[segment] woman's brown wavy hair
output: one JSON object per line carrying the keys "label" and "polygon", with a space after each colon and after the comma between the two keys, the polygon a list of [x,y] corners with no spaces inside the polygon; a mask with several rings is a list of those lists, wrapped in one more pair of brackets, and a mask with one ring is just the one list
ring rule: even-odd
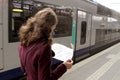
{"label": "woman's brown wavy hair", "polygon": [[22,25],[19,31],[19,36],[21,44],[21,45],[25,46],[29,46],[32,42],[33,43],[38,40],[44,40],[46,41],[50,44],[52,44],[52,39],[51,35],[52,37],[51,32],[52,34],[52,28],[56,26],[57,21],[57,17],[54,11],[50,8],[46,8],[44,9],[39,11],[35,14],[36,15],[32,17],[27,20],[26,24]]}

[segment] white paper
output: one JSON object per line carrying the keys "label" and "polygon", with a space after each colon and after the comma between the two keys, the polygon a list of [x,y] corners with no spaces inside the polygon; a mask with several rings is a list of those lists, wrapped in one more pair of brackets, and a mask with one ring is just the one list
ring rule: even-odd
{"label": "white paper", "polygon": [[72,59],[73,55],[73,49],[72,49],[68,47],[58,43],[54,43],[52,46],[52,50],[56,53],[55,54],[54,58],[59,59],[57,60],[65,61],[69,59]]}

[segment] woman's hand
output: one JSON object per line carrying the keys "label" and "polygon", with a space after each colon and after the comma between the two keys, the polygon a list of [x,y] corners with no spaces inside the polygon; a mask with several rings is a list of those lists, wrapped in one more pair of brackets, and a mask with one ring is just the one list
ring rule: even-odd
{"label": "woman's hand", "polygon": [[73,64],[73,60],[69,59],[63,63],[66,67],[68,69],[70,69],[71,68]]}

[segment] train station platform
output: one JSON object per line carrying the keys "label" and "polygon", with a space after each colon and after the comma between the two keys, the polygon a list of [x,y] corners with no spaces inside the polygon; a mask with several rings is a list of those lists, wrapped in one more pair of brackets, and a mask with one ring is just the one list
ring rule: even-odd
{"label": "train station platform", "polygon": [[120,80],[120,43],[114,45],[113,46],[106,49],[88,58],[83,60],[78,63],[77,62],[74,66],[73,64],[73,67],[64,74],[59,80]]}

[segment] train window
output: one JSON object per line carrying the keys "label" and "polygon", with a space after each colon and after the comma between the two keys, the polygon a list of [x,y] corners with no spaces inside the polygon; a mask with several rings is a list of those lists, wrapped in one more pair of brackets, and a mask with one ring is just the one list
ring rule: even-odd
{"label": "train window", "polygon": [[93,16],[93,20],[97,21],[101,21],[103,18],[104,17],[97,16]]}
{"label": "train window", "polygon": [[86,40],[86,34],[87,22],[86,21],[82,21],[81,24],[81,37],[80,44],[85,44]]}
{"label": "train window", "polygon": [[67,8],[62,8],[64,9],[59,8],[55,5],[48,4],[46,3],[42,3],[37,1],[29,0],[9,0],[9,8],[10,6],[9,11],[9,42],[14,42],[18,41],[18,32],[21,25],[26,22],[26,21],[29,17],[34,16],[35,13],[40,10],[46,7],[50,7],[54,9],[58,17],[58,25],[57,25],[55,30],[53,34],[54,37],[60,37],[71,36],[72,26],[72,18],[71,16],[72,10]]}
{"label": "train window", "polygon": [[118,20],[114,18],[110,17],[109,16],[107,21],[110,22],[114,22],[112,23],[117,22],[118,22]]}
{"label": "train window", "polygon": [[78,17],[82,18],[86,18],[87,13],[82,11],[78,11]]}
{"label": "train window", "polygon": [[[29,0],[23,1],[25,0],[9,0],[9,42],[14,42],[18,41],[18,32],[20,27],[32,14],[30,9],[32,5],[29,3],[28,5],[28,2],[25,2]],[[30,3],[30,0],[29,1]]]}
{"label": "train window", "polygon": [[55,30],[54,31],[54,35],[52,36],[56,37],[60,37],[71,36],[72,26],[72,20],[71,16],[68,16],[58,15],[58,19],[59,21],[57,25]]}
{"label": "train window", "polygon": [[117,22],[117,19],[113,18],[111,18],[111,22]]}

